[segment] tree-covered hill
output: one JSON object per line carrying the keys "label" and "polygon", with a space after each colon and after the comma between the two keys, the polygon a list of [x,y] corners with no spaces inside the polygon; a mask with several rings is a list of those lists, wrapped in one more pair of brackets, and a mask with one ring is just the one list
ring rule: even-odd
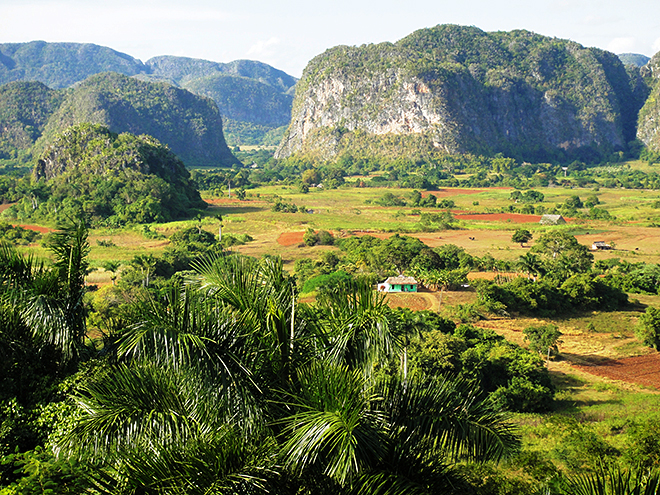
{"label": "tree-covered hill", "polygon": [[233,120],[252,122],[258,124],[278,127],[289,123],[293,96],[279,92],[273,87],[245,77],[222,74],[215,74],[209,76],[198,78],[189,82],[184,86],[191,92],[212,98],[218,105],[223,116],[229,116]]}
{"label": "tree-covered hill", "polygon": [[160,56],[148,60],[146,64],[150,71],[149,78],[169,81],[196,94],[204,95],[213,99],[218,105],[225,121],[225,133],[229,141],[234,144],[263,144],[268,134],[288,124],[291,116],[292,92],[297,79],[260,61],[240,60],[228,63],[221,63],[184,57]]}
{"label": "tree-covered hill", "polygon": [[[202,95],[211,95],[221,109],[222,116],[230,120],[232,144],[260,144],[268,133],[289,123],[293,89],[297,79],[283,72],[259,61],[244,60],[222,63],[192,58],[169,56],[155,57],[144,63],[126,54],[92,44],[66,43],[47,43],[42,40],[28,43],[0,44],[0,84],[16,81],[39,81],[54,89],[67,88],[86,79],[92,75],[110,71],[150,81],[166,82]],[[220,87],[214,81],[221,75],[228,77]],[[255,102],[255,94],[260,95]]]}
{"label": "tree-covered hill", "polygon": [[54,89],[69,87],[75,83],[81,81],[94,74],[101,72],[113,71],[128,75],[135,75],[145,71],[145,67],[142,62],[126,54],[105,47],[92,44],[70,43],[49,43],[42,41],[34,41],[27,43],[12,43],[0,44],[0,85],[12,81],[39,81]]}
{"label": "tree-covered hill", "polygon": [[54,137],[72,125],[86,122],[101,124],[118,133],[148,134],[165,144],[188,165],[229,166],[237,162],[226,145],[222,131],[222,121],[216,104],[211,100],[164,83],[147,82],[115,73],[103,73],[92,76],[72,89],[66,91],[66,97],[50,118],[41,137],[35,145],[38,153],[47,147]]}
{"label": "tree-covered hill", "polygon": [[137,136],[127,133],[117,134],[98,124],[80,124],[69,128],[55,137],[41,155],[33,171],[33,184],[23,198],[6,213],[11,217],[47,221],[69,217],[76,218],[81,210],[94,221],[110,226],[158,221],[166,221],[190,216],[194,210],[207,207],[189,178],[189,174],[184,165],[169,149],[150,136]]}
{"label": "tree-covered hill", "polygon": [[0,87],[0,159],[9,159],[16,158],[20,152],[26,153],[41,135],[50,117],[59,106],[64,96],[63,92],[50,89],[41,82],[12,82]]}
{"label": "tree-covered hill", "polygon": [[280,70],[261,62],[248,60],[239,60],[227,63],[222,63],[185,57],[167,56],[160,56],[149,59],[145,64],[149,69],[150,74],[169,79],[185,87],[186,83],[199,78],[220,74],[227,74],[255,80],[279,90],[279,92],[286,93],[295,86],[297,79]]}
{"label": "tree-covered hill", "polygon": [[413,148],[453,153],[464,152],[483,154],[501,153],[529,161],[560,159],[590,159],[625,149],[634,138],[637,109],[625,68],[616,55],[602,50],[584,47],[571,41],[542,36],[526,31],[488,33],[474,27],[442,25],[417,31],[397,42],[354,47],[340,46],[328,50],[309,62],[297,87],[290,128],[278,152],[280,157],[302,152],[323,156],[404,153]]}

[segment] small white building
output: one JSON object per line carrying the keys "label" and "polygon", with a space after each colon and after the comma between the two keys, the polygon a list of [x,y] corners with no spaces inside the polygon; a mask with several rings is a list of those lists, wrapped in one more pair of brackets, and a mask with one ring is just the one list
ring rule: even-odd
{"label": "small white building", "polygon": [[596,251],[597,250],[608,250],[612,249],[612,246],[608,244],[603,241],[594,241],[592,245],[592,250]]}
{"label": "small white building", "polygon": [[378,291],[385,292],[417,292],[418,282],[412,277],[400,276],[395,277],[390,277],[383,282],[378,284]]}

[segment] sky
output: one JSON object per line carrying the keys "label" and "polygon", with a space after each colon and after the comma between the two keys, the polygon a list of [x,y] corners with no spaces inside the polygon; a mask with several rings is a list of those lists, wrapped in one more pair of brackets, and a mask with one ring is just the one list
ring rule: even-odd
{"label": "sky", "polygon": [[94,43],[126,53],[143,61],[158,55],[176,55],[222,62],[244,59],[259,60],[299,78],[307,62],[327,49],[337,45],[357,45],[399,40],[415,30],[440,24],[454,24],[475,26],[485,31],[504,31],[524,29],[548,36],[573,40],[585,46],[593,46],[619,53],[639,53],[650,56],[660,51],[660,0],[383,0],[379,1],[357,0],[233,0],[109,0],[0,0],[0,43],[33,41]]}

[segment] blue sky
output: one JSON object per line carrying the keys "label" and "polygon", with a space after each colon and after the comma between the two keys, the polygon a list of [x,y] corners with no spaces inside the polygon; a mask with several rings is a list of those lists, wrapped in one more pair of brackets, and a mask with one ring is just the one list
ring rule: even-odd
{"label": "blue sky", "polygon": [[652,55],[660,50],[660,0],[451,0],[396,1],[336,0],[329,2],[318,0],[235,0],[231,2],[220,0],[104,0],[0,0],[0,42],[24,42],[32,40],[86,42],[107,46],[145,61],[156,55],[178,55],[224,62],[240,59],[260,60],[299,78],[308,60],[326,49],[340,44],[349,45],[395,41],[418,29],[446,23],[476,26],[486,31],[503,31],[525,29],[544,35],[570,39],[587,46],[595,46],[618,53],[631,52]]}

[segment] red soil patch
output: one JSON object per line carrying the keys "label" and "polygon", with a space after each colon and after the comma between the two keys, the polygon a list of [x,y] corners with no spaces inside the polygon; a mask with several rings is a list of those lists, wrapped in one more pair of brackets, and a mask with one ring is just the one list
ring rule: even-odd
{"label": "red soil patch", "polygon": [[[478,194],[482,192],[489,190],[487,189],[482,189],[460,188],[452,188],[448,189],[440,189],[432,191],[425,191],[421,193],[424,198],[430,194],[432,194],[437,197],[448,197],[463,194],[467,195]],[[510,189],[514,189],[509,187],[496,187],[492,188],[489,188],[490,190],[497,189],[505,190]]]}
{"label": "red soil patch", "polygon": [[457,220],[473,220],[496,221],[509,221],[513,223],[538,223],[542,216],[529,214],[507,213],[486,213],[480,214],[476,213],[472,214],[456,213],[454,215]]}
{"label": "red soil patch", "polygon": [[0,213],[7,209],[13,205],[12,203],[9,203],[5,204],[0,204]]}
{"label": "red soil patch", "polygon": [[303,242],[303,237],[306,232],[284,232],[278,237],[277,241],[279,245],[284,246],[289,246],[299,244]]}
{"label": "red soil patch", "polygon": [[21,224],[15,224],[12,226],[19,226],[25,229],[27,229],[35,231],[41,233],[46,233],[51,232],[54,230],[53,229],[45,227],[35,225]]}
{"label": "red soil patch", "polygon": [[599,376],[633,383],[660,389],[660,354],[655,353],[647,355],[613,360],[608,360],[601,363],[588,366],[582,365],[573,365],[573,367],[585,372]]}

